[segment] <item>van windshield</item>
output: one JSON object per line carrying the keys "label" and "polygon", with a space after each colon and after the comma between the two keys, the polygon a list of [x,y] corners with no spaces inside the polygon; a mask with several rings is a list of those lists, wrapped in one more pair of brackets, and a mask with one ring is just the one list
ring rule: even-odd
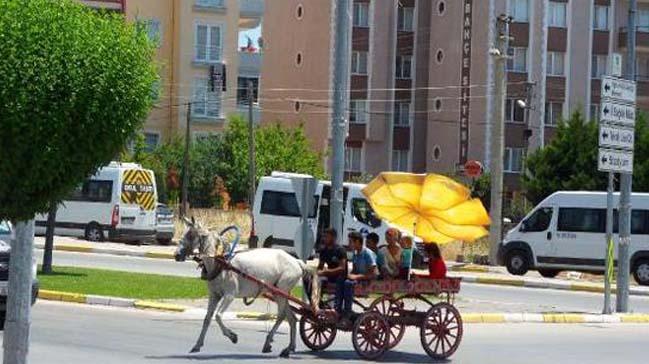
{"label": "van windshield", "polygon": [[377,218],[371,206],[367,200],[357,198],[352,200],[352,213],[355,218],[360,222],[374,228],[381,226],[381,219]]}
{"label": "van windshield", "polygon": [[8,223],[5,221],[0,221],[0,234],[10,234],[11,232]]}
{"label": "van windshield", "polygon": [[544,207],[546,208],[541,208],[534,212],[530,217],[523,221],[524,232],[541,232],[546,231],[549,227],[550,223],[552,219],[553,209],[550,207]]}

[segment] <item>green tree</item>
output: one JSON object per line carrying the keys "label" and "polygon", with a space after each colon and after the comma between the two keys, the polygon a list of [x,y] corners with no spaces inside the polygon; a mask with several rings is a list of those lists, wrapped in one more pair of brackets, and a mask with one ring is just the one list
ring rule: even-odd
{"label": "green tree", "polygon": [[99,13],[71,0],[0,0],[0,182],[0,219],[16,220],[16,243],[12,245],[9,288],[13,294],[9,296],[3,362],[20,364],[26,361],[29,331],[30,270],[33,240],[33,225],[27,223],[36,213],[48,211],[50,204],[61,200],[81,181],[118,154],[126,142],[142,125],[152,104],[152,87],[157,77],[153,62],[154,48],[144,33],[125,23],[122,16]]}
{"label": "green tree", "polygon": [[[607,185],[607,174],[597,171],[598,145],[598,124],[594,122],[587,122],[581,113],[576,112],[569,119],[559,123],[555,138],[545,147],[530,154],[526,162],[527,172],[522,179],[523,185],[527,198],[532,204],[536,204],[554,192],[561,190],[605,190]],[[634,191],[649,191],[649,128],[645,115],[640,114],[636,124]]]}

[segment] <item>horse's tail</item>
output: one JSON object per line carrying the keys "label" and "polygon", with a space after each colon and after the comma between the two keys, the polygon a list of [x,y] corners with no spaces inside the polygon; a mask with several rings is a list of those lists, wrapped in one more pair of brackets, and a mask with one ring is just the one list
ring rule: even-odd
{"label": "horse's tail", "polygon": [[317,273],[317,267],[309,266],[305,262],[300,261],[303,271],[303,278],[302,276],[303,288],[306,290],[310,285],[310,298],[309,296],[311,306],[316,310],[318,309],[321,295],[320,292],[320,281],[319,277]]}

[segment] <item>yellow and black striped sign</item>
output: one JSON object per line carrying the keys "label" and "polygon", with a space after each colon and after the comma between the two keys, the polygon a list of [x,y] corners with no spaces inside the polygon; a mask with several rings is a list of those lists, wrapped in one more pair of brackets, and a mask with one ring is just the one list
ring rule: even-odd
{"label": "yellow and black striped sign", "polygon": [[142,170],[126,170],[123,174],[121,199],[122,203],[129,204],[137,204],[146,210],[153,210],[156,204],[156,200],[153,175],[150,171]]}

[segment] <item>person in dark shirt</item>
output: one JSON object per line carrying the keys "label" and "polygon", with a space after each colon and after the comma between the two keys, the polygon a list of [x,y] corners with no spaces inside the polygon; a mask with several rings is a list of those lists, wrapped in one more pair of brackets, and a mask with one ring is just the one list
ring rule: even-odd
{"label": "person in dark shirt", "polygon": [[[319,263],[317,271],[322,288],[327,284],[335,284],[337,288],[343,287],[347,274],[347,256],[345,248],[341,246],[337,243],[337,233],[335,229],[326,229],[323,235],[323,248],[319,254]],[[335,296],[335,309],[342,312],[342,297]],[[310,297],[311,291],[310,284],[307,291]]]}

